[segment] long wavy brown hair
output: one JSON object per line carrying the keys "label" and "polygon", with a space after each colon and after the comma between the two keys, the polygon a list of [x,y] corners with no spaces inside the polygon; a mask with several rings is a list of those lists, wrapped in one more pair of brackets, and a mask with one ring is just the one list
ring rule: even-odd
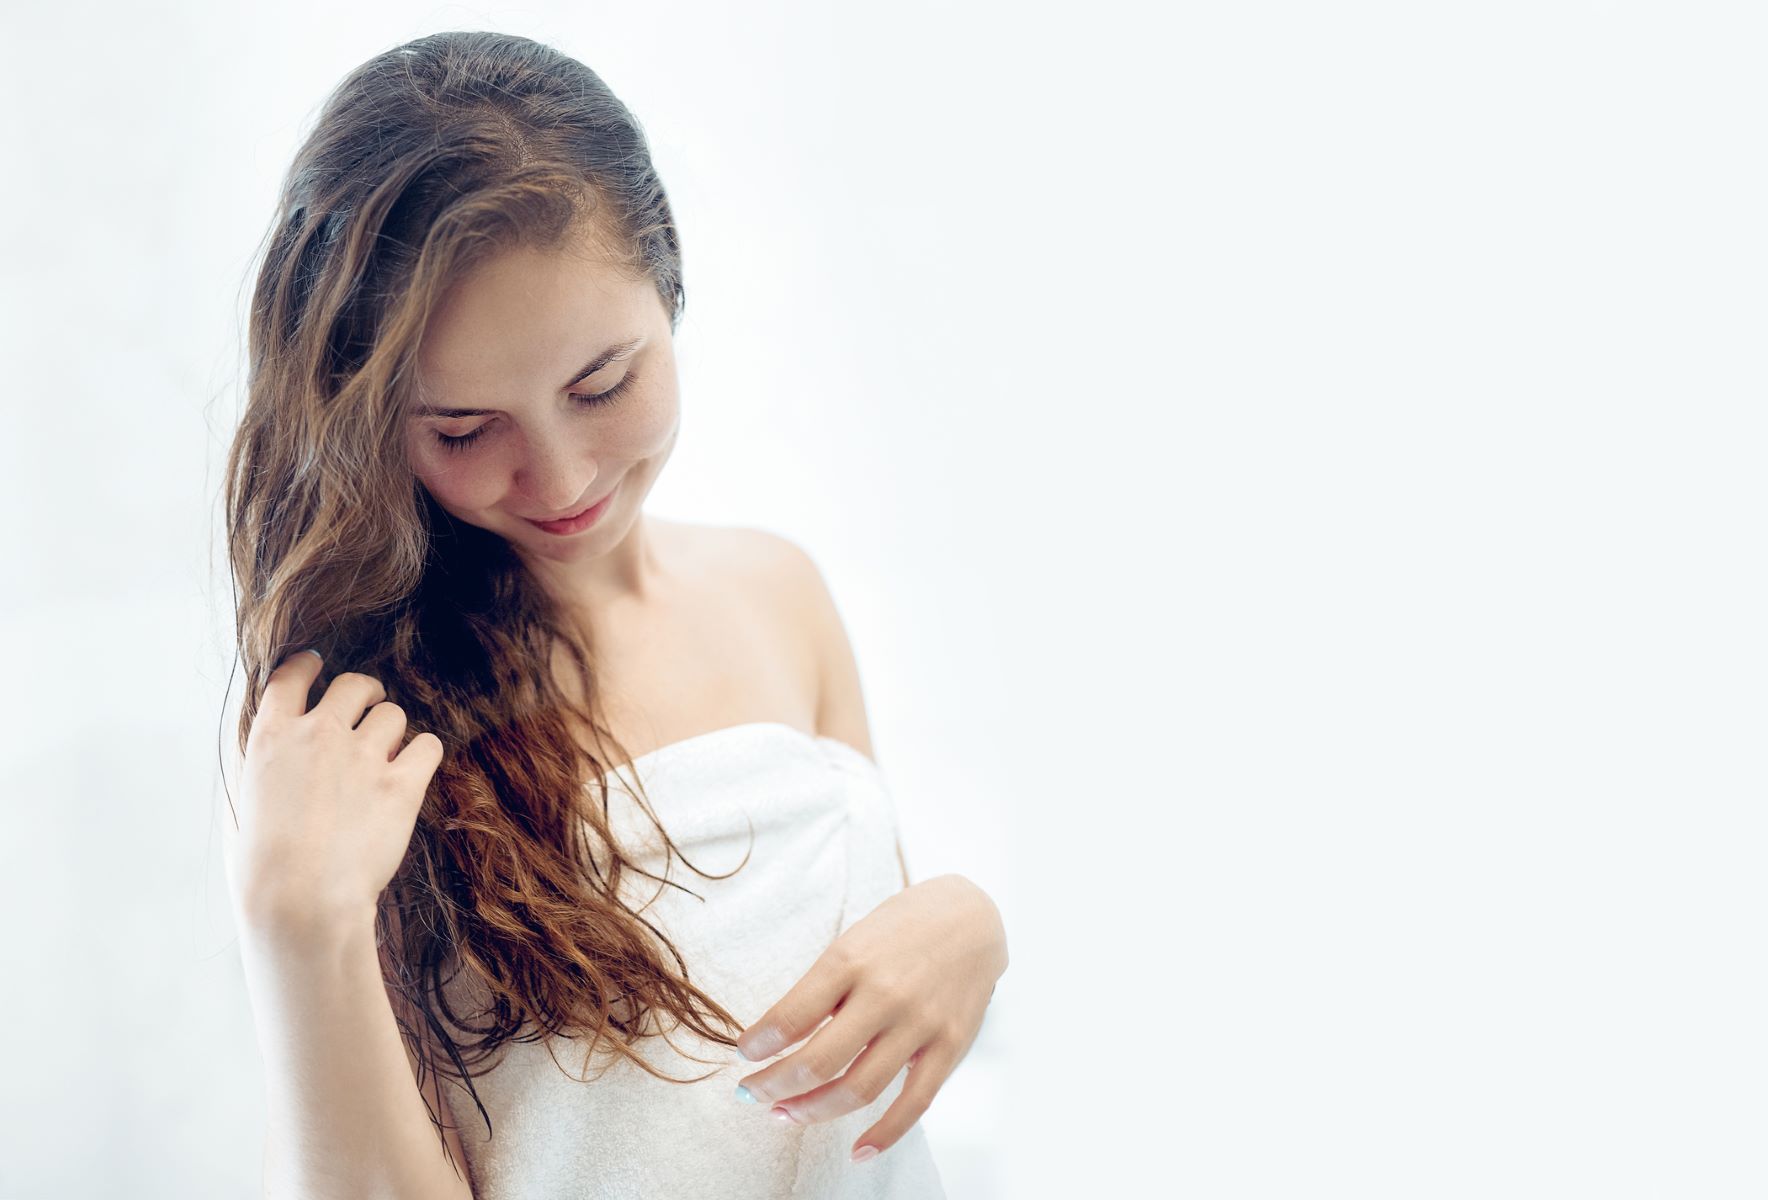
{"label": "long wavy brown hair", "polygon": [[[657,1077],[666,1078],[629,1047],[664,1013],[708,1041],[734,1048],[741,1023],[689,980],[687,965],[663,932],[621,901],[617,888],[626,871],[678,888],[626,857],[610,829],[605,745],[628,759],[600,719],[588,636],[564,614],[500,536],[450,518],[415,478],[401,433],[416,384],[414,361],[428,318],[450,285],[490,257],[518,246],[551,251],[588,235],[621,267],[654,282],[676,329],[685,302],[677,228],[639,123],[592,70],[532,39],[491,32],[443,32],[413,40],[361,64],[332,93],[287,174],[251,299],[245,408],[226,461],[225,508],[239,656],[246,682],[236,734],[242,754],[271,669],[309,645],[324,655],[319,690],[343,670],[374,675],[409,718],[411,732],[432,731],[446,746],[401,866],[380,900],[375,923],[387,986],[419,1019],[398,1021],[421,1080],[433,1069],[463,1080],[491,1132],[471,1074],[506,1041],[588,1036],[591,1053],[604,1041]],[[488,1000],[478,1012],[457,1012],[442,988],[460,970]],[[636,787],[670,854],[680,855]]]}

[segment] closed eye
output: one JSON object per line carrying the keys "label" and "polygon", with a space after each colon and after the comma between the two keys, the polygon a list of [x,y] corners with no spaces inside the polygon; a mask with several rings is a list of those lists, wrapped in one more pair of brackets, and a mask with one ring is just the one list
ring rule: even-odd
{"label": "closed eye", "polygon": [[[611,405],[630,389],[635,382],[636,372],[630,371],[618,384],[601,393],[585,394],[574,393],[570,396],[585,408]],[[437,432],[433,435],[445,449],[452,451],[462,451],[480,438],[492,422],[487,422],[471,432],[463,435],[451,436]]]}

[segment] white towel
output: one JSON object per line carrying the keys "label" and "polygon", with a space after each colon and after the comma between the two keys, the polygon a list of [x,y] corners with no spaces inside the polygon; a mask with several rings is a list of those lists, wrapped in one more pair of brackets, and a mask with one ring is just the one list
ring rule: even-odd
{"label": "white towel", "polygon": [[[663,1074],[685,1079],[723,1067],[698,1084],[666,1083],[606,1049],[586,1065],[583,1042],[552,1041],[559,1062],[588,1083],[567,1077],[541,1042],[509,1044],[495,1068],[473,1080],[492,1122],[492,1137],[467,1093],[452,1081],[449,1096],[479,1200],[945,1200],[940,1178],[920,1123],[870,1162],[851,1162],[851,1146],[894,1102],[908,1073],[903,1069],[872,1104],[839,1118],[798,1128],[769,1115],[769,1106],[735,1099],[737,1081],[762,1067],[681,1027],[667,1038],[706,1064],[684,1057],[654,1036],[632,1047]],[[881,768],[854,747],[777,722],[751,722],[705,733],[642,756],[621,774],[636,770],[653,810],[682,854],[710,875],[728,872],[750,851],[750,861],[725,880],[706,880],[672,858],[667,877],[705,899],[623,872],[622,897],[668,935],[687,963],[691,979],[748,1027],[797,982],[833,940],[901,887],[894,811]],[[663,875],[662,841],[616,775],[610,779],[611,821],[623,848],[653,874]]]}

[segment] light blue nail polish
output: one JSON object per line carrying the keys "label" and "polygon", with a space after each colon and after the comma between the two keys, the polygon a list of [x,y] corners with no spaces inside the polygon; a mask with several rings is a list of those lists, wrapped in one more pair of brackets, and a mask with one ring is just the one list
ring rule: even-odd
{"label": "light blue nail polish", "polygon": [[736,1098],[740,1101],[748,1103],[757,1103],[759,1098],[752,1094],[743,1084],[738,1084],[736,1088]]}

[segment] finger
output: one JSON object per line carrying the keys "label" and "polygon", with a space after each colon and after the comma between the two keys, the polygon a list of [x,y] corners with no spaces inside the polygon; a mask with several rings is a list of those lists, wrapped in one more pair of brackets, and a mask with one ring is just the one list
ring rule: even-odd
{"label": "finger", "polygon": [[786,1057],[741,1080],[740,1084],[749,1094],[740,1098],[765,1103],[801,1096],[837,1077],[870,1042],[876,1040],[885,1030],[885,1013],[874,1008],[869,1015],[849,1006],[816,1031],[808,1043]]}
{"label": "finger", "polygon": [[356,730],[367,744],[381,753],[383,761],[391,762],[400,749],[408,724],[407,715],[399,705],[390,701],[383,701],[373,706],[362,719]]}
{"label": "finger", "polygon": [[394,774],[400,793],[406,797],[407,807],[400,810],[415,820],[421,811],[429,789],[429,784],[444,755],[444,745],[437,735],[426,731],[416,735],[392,761],[390,769]]}
{"label": "finger", "polygon": [[853,981],[852,974],[831,951],[826,949],[805,975],[738,1038],[738,1051],[749,1061],[761,1061],[776,1054],[807,1036],[841,1004]]}
{"label": "finger", "polygon": [[259,706],[259,714],[272,713],[282,717],[293,717],[305,714],[307,710],[306,703],[310,690],[322,667],[318,652],[302,650],[285,657],[270,673]]}
{"label": "finger", "polygon": [[[445,751],[444,743],[436,734],[426,731],[414,736],[391,762],[396,770],[409,772],[414,781],[426,784],[434,774],[444,757]],[[419,795],[421,804],[422,791]]]}
{"label": "finger", "polygon": [[364,710],[386,699],[387,695],[383,684],[376,678],[360,672],[344,671],[335,677],[311,712],[315,714],[325,714],[331,718],[342,722],[347,729],[354,729],[363,716]]}
{"label": "finger", "polygon": [[930,1105],[933,1097],[949,1076],[956,1062],[956,1056],[942,1043],[933,1043],[924,1047],[917,1053],[901,1091],[882,1117],[855,1141],[852,1151],[857,1161],[865,1147],[873,1147],[879,1152],[886,1151],[914,1126]]}
{"label": "finger", "polygon": [[880,1034],[871,1041],[839,1076],[803,1094],[781,1100],[775,1107],[783,1107],[798,1124],[831,1120],[868,1106],[880,1096],[905,1068],[921,1040],[904,1026]]}

